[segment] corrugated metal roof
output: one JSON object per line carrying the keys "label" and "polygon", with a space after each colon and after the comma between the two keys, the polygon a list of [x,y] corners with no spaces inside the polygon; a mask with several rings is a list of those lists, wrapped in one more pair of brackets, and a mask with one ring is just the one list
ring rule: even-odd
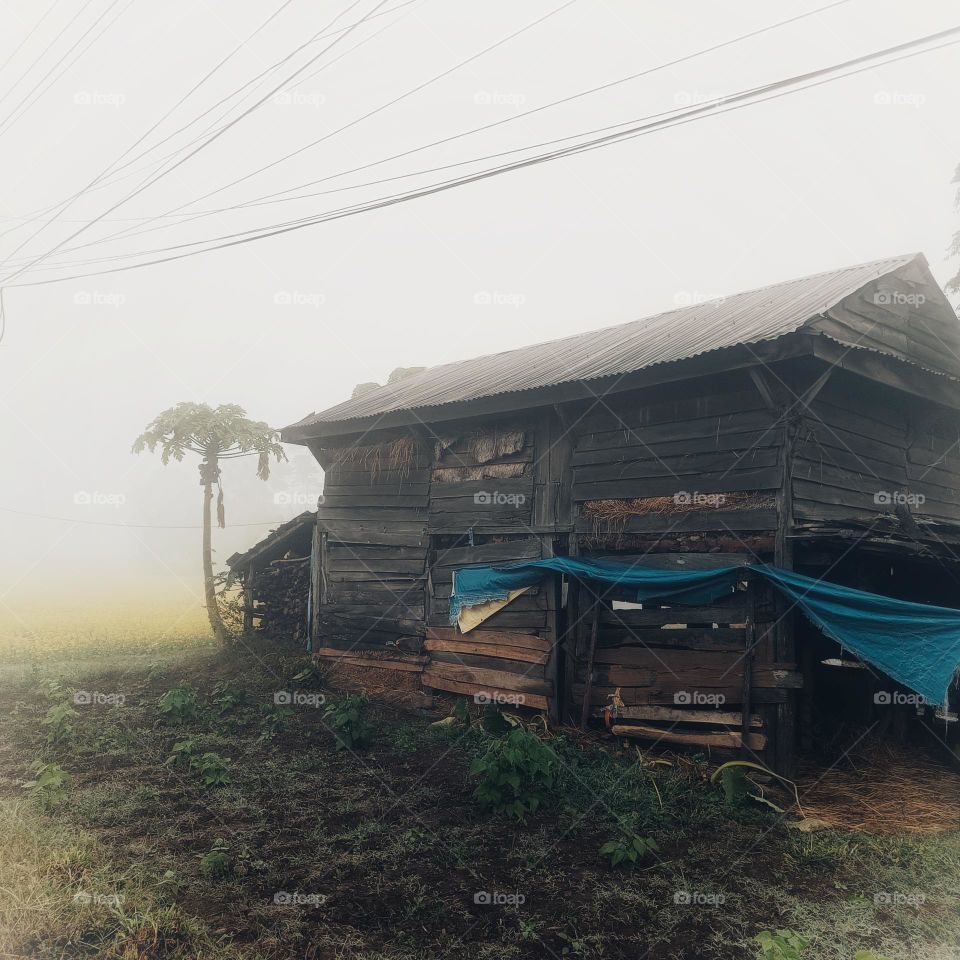
{"label": "corrugated metal roof", "polygon": [[315,521],[316,513],[311,511],[306,511],[280,525],[246,551],[234,554],[227,558],[225,562],[233,571],[246,566],[268,549],[280,546],[289,537],[299,531],[302,527]]}
{"label": "corrugated metal roof", "polygon": [[920,255],[910,254],[830,271],[684,307],[623,324],[543,343],[467,360],[435,366],[392,385],[388,385],[309,416],[287,428],[297,434],[310,425],[374,417],[391,412],[469,401],[503,393],[533,390],[578,380],[590,380],[630,373],[657,364],[686,359],[727,347],[760,342],[791,334],[874,279],[903,267]]}

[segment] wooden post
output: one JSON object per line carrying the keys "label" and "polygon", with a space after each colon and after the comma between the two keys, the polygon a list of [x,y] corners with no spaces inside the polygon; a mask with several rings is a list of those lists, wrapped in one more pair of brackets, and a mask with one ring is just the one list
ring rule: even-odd
{"label": "wooden post", "polygon": [[592,688],[594,659],[599,629],[599,621],[601,602],[600,598],[591,591],[592,604],[590,628],[590,637],[586,667],[584,696],[581,710],[580,725],[581,729],[586,729],[590,711]]}
{"label": "wooden post", "polygon": [[746,645],[744,661],[741,726],[741,739],[740,756],[745,759],[751,754],[748,746],[751,723],[753,663],[755,637],[754,632],[753,616],[751,612],[747,618],[745,626],[745,635]]}
{"label": "wooden post", "polygon": [[[550,644],[547,662],[545,666],[545,679],[551,686],[552,694],[548,696],[548,718],[551,724],[558,724],[560,716],[560,691],[558,686],[560,649],[558,627],[558,605],[557,598],[559,578],[553,575],[545,585],[547,604],[547,638]],[[546,559],[554,556],[554,545],[552,535],[541,535],[541,556]]]}
{"label": "wooden post", "polygon": [[255,570],[252,565],[248,568],[244,577],[243,598],[244,596],[243,630],[244,635],[249,635],[253,629],[253,614],[255,598]]}

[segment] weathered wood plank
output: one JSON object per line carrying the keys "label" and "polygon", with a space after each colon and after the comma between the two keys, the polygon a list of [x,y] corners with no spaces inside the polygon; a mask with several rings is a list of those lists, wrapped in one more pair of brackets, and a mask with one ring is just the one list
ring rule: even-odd
{"label": "weathered wood plank", "polygon": [[[743,742],[740,731],[707,731],[683,732],[649,725],[635,724],[616,724],[610,729],[614,735],[637,739],[652,740],[662,743],[716,748],[739,749]],[[748,737],[748,746],[755,751],[763,750],[767,743],[767,737],[760,733],[750,733]]]}

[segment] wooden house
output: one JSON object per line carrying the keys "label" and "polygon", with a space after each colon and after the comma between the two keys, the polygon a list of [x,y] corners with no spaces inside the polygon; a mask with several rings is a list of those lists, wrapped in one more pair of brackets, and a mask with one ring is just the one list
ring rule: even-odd
{"label": "wooden house", "polygon": [[867,703],[879,680],[868,672],[827,666],[825,660],[845,663],[843,653],[762,586],[751,582],[722,604],[695,610],[631,604],[629,596],[569,581],[526,591],[466,635],[449,622],[452,572],[465,566],[562,555],[627,557],[646,565],[692,569],[760,560],[887,595],[959,607],[957,559],[960,551],[960,322],[921,255],[907,255],[802,278],[559,340],[432,368],[305,418],[281,431],[283,441],[307,445],[325,470],[325,490],[312,533],[311,631],[318,656],[378,662],[384,650],[421,672],[424,688],[468,695],[493,690],[564,719],[599,713],[613,701],[655,741],[747,749],[781,770],[792,768],[795,749],[809,740],[819,710]]}

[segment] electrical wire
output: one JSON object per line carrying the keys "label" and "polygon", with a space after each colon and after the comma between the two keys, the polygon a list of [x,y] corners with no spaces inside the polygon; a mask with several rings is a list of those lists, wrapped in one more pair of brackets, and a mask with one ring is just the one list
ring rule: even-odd
{"label": "electrical wire", "polygon": [[[219,100],[189,121],[131,159],[117,167],[112,173],[105,176],[101,182],[94,181],[95,185],[89,185],[70,198],[64,199],[20,217],[0,217],[0,220],[17,220],[22,221],[0,233],[0,237],[28,225],[83,193],[100,190],[156,166],[177,155],[198,142],[235,107],[229,108],[192,140],[170,152],[138,168],[120,176],[117,175],[183,132],[220,106],[237,96],[245,89],[255,84],[259,86],[268,75],[297,53],[314,42],[352,30],[360,21],[335,30],[321,30],[290,54],[273,64],[229,94]],[[368,22],[423,0],[403,0],[394,6],[365,18]],[[124,222],[135,221],[140,222],[144,218],[104,218],[103,222]],[[370,37],[356,45],[326,66],[332,65],[373,37]],[[164,121],[190,94],[189,92],[152,129]],[[90,218],[73,220],[60,220],[64,222],[88,223]],[[112,163],[108,170],[118,163],[126,153]],[[316,76],[322,68],[309,76]],[[258,30],[265,26],[265,22]]]}
{"label": "electrical wire", "polygon": [[[628,121],[612,126],[634,125],[625,130],[453,179],[292,221],[155,250],[103,258],[104,262],[173,251],[208,244],[205,248],[149,261],[84,274],[23,283],[14,286],[33,286],[128,270],[178,259],[288,232],[308,226],[416,199],[504,173],[563,157],[585,152],[675,126],[775,99],[851,76],[884,65],[957,44],[960,39],[953,39],[939,45],[922,49],[915,48],[934,39],[954,37],[960,32],[960,26],[797,76],[786,78],[713,100],[697,106],[680,115],[638,124]],[[903,53],[877,64],[876,60],[898,50]],[[859,66],[839,75],[833,74],[855,65]],[[533,149],[537,144],[520,149]]]}
{"label": "electrical wire", "polygon": [[[37,514],[0,507],[0,512],[31,518],[85,525],[145,529],[187,530],[202,529],[202,525],[159,525],[87,520],[76,518]],[[288,522],[289,518],[285,520],[277,520],[241,523],[236,523],[229,525],[233,528],[263,526],[276,526]]]}
{"label": "electrical wire", "polygon": [[[293,152],[243,177],[169,211],[149,218],[135,218],[132,226],[102,238],[72,247],[70,251],[83,249],[125,236],[136,236],[195,220],[201,217],[257,205],[292,192],[397,159],[520,119],[545,110],[674,66],[826,11],[845,4],[851,0],[834,0],[826,5],[759,28],[644,70],[594,87],[506,118],[422,145],[392,156],[272,194],[229,207],[197,212],[178,218],[176,222],[149,229],[144,229],[151,223],[174,216],[179,210],[208,198],[306,150],[328,139],[423,88],[422,85]],[[400,175],[340,189],[355,189],[403,178],[408,175]],[[299,197],[284,198],[283,202],[317,196],[336,191],[324,191]],[[473,60],[512,38],[515,34],[473,56]],[[468,63],[470,59],[431,79],[428,84],[434,82],[453,70]],[[4,259],[9,266],[18,248]],[[459,164],[452,164],[424,172],[446,169]],[[540,21],[535,21],[517,33],[530,28]]]}

